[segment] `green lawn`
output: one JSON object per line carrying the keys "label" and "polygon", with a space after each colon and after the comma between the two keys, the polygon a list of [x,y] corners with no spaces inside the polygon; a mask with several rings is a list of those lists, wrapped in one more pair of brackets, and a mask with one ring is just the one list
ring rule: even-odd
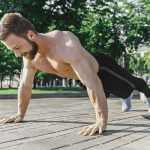
{"label": "green lawn", "polygon": [[[69,88],[60,87],[56,87],[54,88],[41,88],[33,89],[32,92],[34,94],[43,94],[46,93],[44,94],[53,93],[79,93],[83,91],[83,89],[79,87]],[[17,89],[15,88],[2,88],[4,89],[0,89],[0,94],[17,94]]]}

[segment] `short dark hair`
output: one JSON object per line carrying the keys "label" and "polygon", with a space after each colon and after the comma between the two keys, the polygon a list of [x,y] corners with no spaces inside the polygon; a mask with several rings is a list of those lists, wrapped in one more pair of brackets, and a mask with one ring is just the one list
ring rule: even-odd
{"label": "short dark hair", "polygon": [[7,37],[11,34],[14,34],[18,36],[22,37],[30,30],[37,34],[37,30],[36,32],[35,28],[31,22],[24,17],[19,13],[5,13],[0,22],[0,41],[5,41]]}

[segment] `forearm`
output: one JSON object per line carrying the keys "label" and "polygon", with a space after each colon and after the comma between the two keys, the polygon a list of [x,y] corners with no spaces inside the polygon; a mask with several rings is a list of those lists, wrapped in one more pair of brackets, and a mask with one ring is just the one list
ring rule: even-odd
{"label": "forearm", "polygon": [[91,87],[93,88],[88,88],[87,86],[87,90],[90,100],[94,107],[96,115],[96,119],[97,121],[102,120],[107,123],[108,117],[108,113],[107,100],[104,92],[103,89],[101,82],[101,81],[98,80],[96,84],[94,84],[96,85]]}
{"label": "forearm", "polygon": [[19,88],[18,89],[18,115],[22,118],[24,118],[25,115],[28,107],[29,102],[31,97],[32,87],[28,87],[23,84],[20,84]]}
{"label": "forearm", "polygon": [[107,101],[106,101],[100,105],[96,106],[97,104],[97,103],[94,105],[96,117],[96,121],[101,121],[107,123],[108,119],[108,114]]}

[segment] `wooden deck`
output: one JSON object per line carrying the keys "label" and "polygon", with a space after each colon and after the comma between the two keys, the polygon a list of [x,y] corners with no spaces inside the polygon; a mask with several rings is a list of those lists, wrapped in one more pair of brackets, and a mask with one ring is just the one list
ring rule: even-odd
{"label": "wooden deck", "polygon": [[[121,113],[121,101],[116,98],[112,98],[108,99],[109,111],[109,119],[107,131],[103,135],[87,136],[82,136],[77,133],[86,125],[94,123],[95,117],[94,110],[88,98],[41,98],[39,99],[32,99],[24,123],[12,124],[0,125],[0,149],[5,150],[60,150],[84,150],[88,149],[89,150],[150,150],[150,115],[148,114],[146,104],[136,99],[133,100],[133,107],[131,112],[125,113]],[[0,118],[6,117],[10,115],[15,114],[17,109],[17,100],[9,99],[7,100],[0,100]]]}

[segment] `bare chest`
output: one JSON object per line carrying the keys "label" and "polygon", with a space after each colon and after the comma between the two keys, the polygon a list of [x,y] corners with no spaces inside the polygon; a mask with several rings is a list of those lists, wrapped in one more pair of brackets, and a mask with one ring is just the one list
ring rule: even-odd
{"label": "bare chest", "polygon": [[38,56],[34,59],[33,64],[37,69],[47,73],[52,73],[62,77],[67,77],[74,78],[75,74],[72,68],[69,64],[56,60],[53,59],[45,56],[39,55],[41,56]]}

